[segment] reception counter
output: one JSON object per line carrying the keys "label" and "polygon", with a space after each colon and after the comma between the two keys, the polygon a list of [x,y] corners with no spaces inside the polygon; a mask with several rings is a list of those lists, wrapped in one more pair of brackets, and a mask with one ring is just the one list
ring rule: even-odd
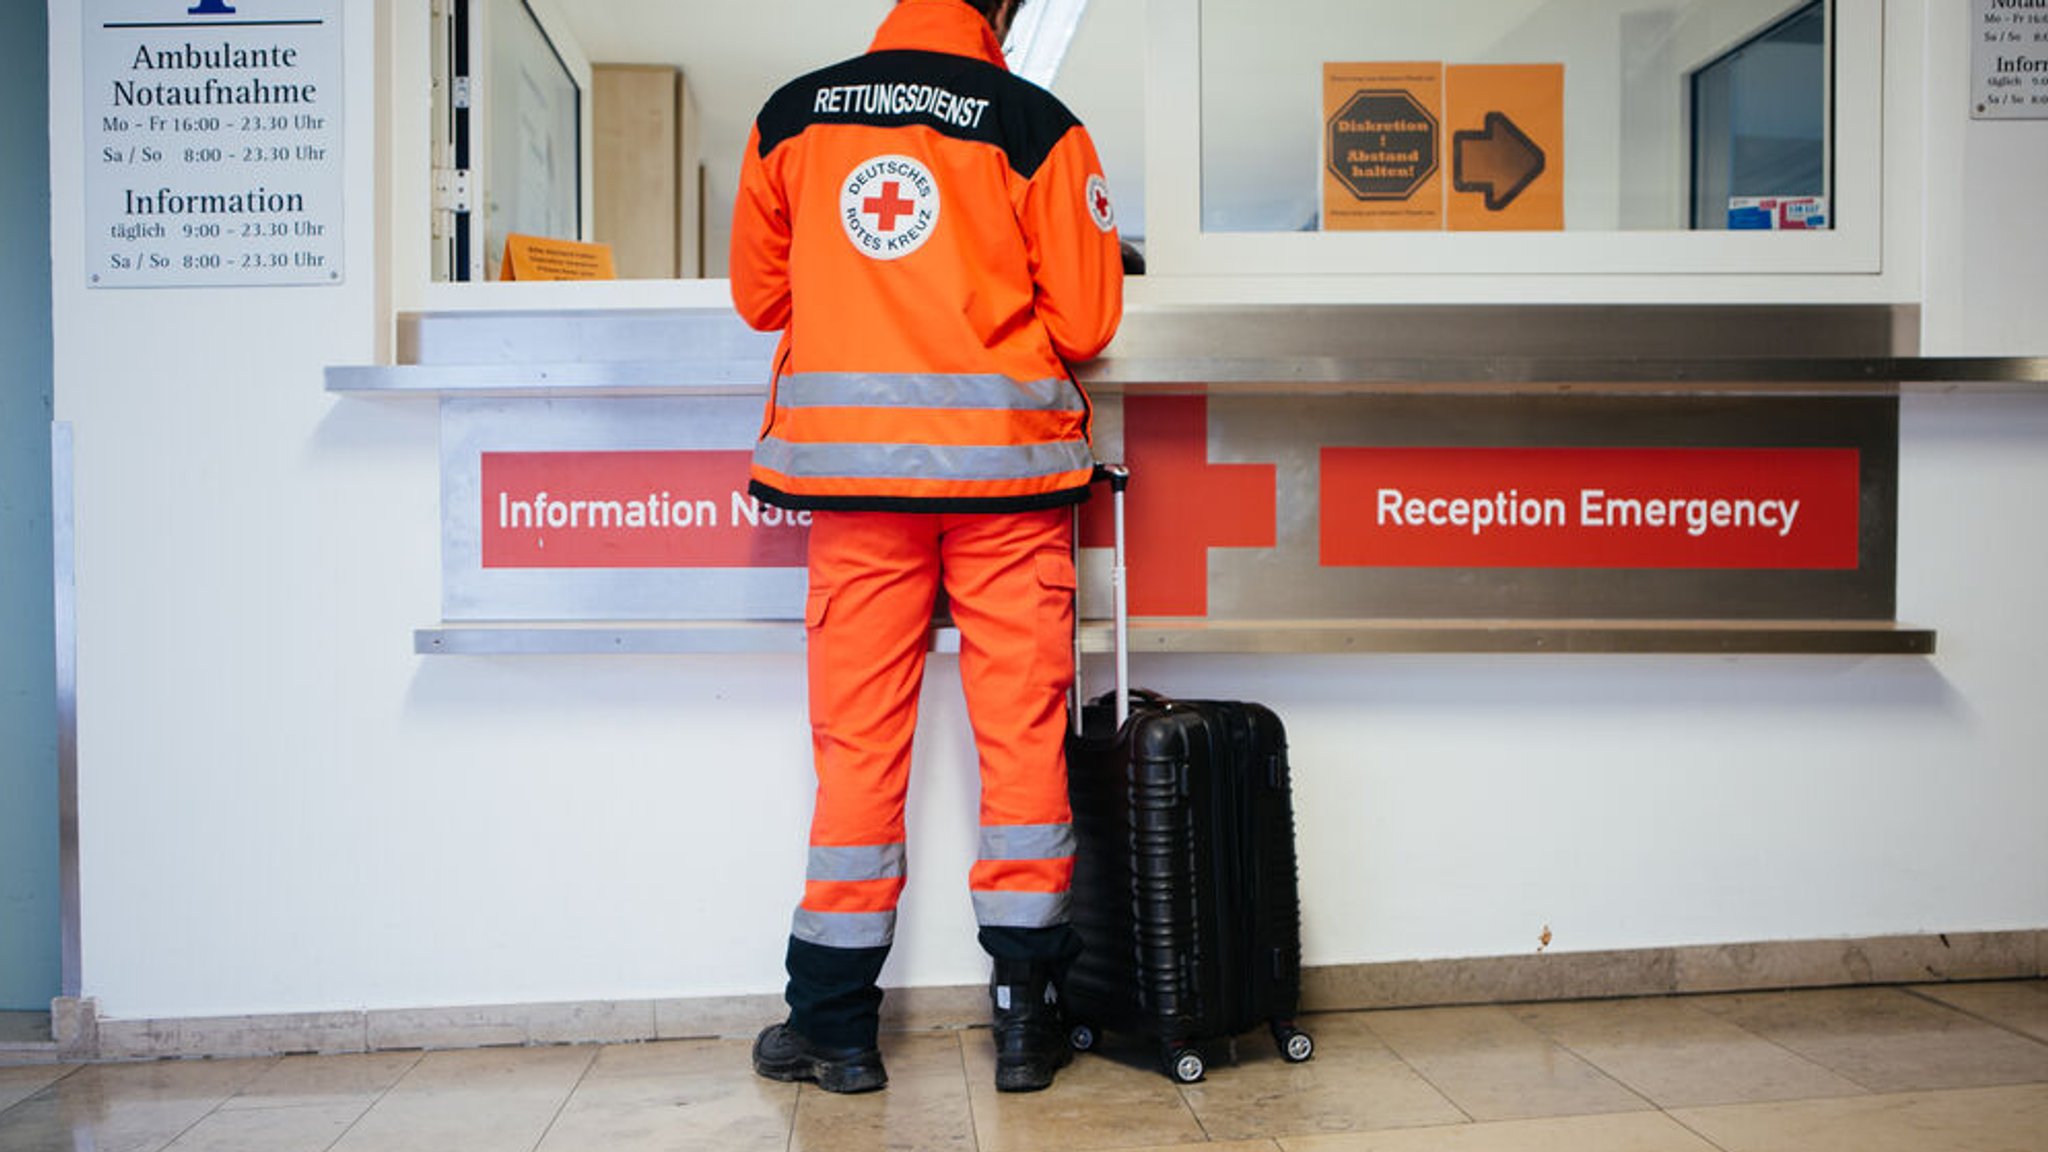
{"label": "reception counter", "polygon": [[[1135,309],[1108,354],[1078,372],[1094,400],[1097,455],[1131,464],[1133,646],[1140,652],[1573,652],[1931,654],[1935,631],[1893,620],[1896,535],[1898,398],[1919,393],[2048,393],[2048,360],[1919,358],[1915,310],[1885,307],[1267,307]],[[396,365],[329,367],[331,394],[432,397],[442,415],[443,618],[416,631],[418,652],[454,655],[800,651],[805,518],[754,505],[744,494],[745,455],[757,432],[775,343],[723,309],[424,312],[400,317]],[[1084,616],[1109,602],[1100,501],[1082,511]],[[1092,620],[1082,629],[1084,650],[1107,649],[1108,627]],[[958,637],[937,620],[933,645],[947,651]]]}

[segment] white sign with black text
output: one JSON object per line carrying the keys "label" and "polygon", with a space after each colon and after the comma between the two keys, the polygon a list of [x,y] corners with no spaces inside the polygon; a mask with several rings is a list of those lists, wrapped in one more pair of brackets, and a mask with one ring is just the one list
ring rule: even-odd
{"label": "white sign with black text", "polygon": [[85,225],[88,283],[97,287],[271,286],[339,283],[343,279],[344,220],[342,0],[84,0]]}
{"label": "white sign with black text", "polygon": [[2048,0],[1973,0],[1972,39],[1972,114],[1975,119],[2048,119]]}

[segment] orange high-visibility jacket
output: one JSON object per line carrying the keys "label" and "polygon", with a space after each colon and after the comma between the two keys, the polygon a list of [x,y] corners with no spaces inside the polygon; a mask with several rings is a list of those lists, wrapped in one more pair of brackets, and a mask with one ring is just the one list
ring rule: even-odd
{"label": "orange high-visibility jacket", "polygon": [[766,418],[753,460],[751,490],[766,502],[789,508],[993,512],[1056,506],[1083,498],[1092,470],[1089,401],[1066,367],[1101,352],[1121,321],[1122,269],[1113,213],[1098,157],[1084,128],[1054,96],[1008,72],[991,28],[962,0],[900,0],[866,54],[792,81],[771,97],[756,119],[742,166],[731,248],[731,292],[740,315],[757,330],[783,330]]}

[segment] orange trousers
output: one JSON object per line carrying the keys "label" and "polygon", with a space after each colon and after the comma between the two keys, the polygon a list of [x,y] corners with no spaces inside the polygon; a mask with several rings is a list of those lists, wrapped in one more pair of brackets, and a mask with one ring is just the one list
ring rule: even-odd
{"label": "orange trousers", "polygon": [[961,676],[977,747],[981,782],[979,851],[968,880],[978,923],[985,928],[1045,928],[1066,924],[1074,849],[1065,767],[1066,695],[1073,681],[1074,571],[1069,508],[994,514],[817,512],[810,532],[807,625],[809,693],[817,785],[805,894],[794,920],[794,939],[834,948],[884,948],[891,944],[905,872],[905,805],[918,703],[936,594],[943,585],[961,638]]}

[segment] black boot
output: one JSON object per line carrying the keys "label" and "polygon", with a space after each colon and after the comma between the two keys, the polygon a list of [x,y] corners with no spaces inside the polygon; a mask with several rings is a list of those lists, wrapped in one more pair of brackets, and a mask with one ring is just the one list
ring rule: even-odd
{"label": "black boot", "polygon": [[879,1050],[873,1047],[828,1048],[814,1043],[786,1023],[770,1025],[757,1037],[752,1054],[754,1068],[759,1075],[775,1081],[810,1081],[827,1091],[837,1093],[862,1093],[884,1088],[887,1079]]}
{"label": "black boot", "polygon": [[997,958],[991,983],[997,1087],[1000,1092],[1038,1091],[1050,1087],[1057,1071],[1072,1059],[1050,965]]}
{"label": "black boot", "polygon": [[834,1093],[866,1092],[882,1088],[887,1081],[877,1043],[881,992],[875,983],[889,950],[885,947],[847,949],[824,946],[791,937],[787,954],[789,1019],[769,1027],[759,1035],[753,1049],[753,1065],[759,1075],[779,1081],[811,1081]]}

